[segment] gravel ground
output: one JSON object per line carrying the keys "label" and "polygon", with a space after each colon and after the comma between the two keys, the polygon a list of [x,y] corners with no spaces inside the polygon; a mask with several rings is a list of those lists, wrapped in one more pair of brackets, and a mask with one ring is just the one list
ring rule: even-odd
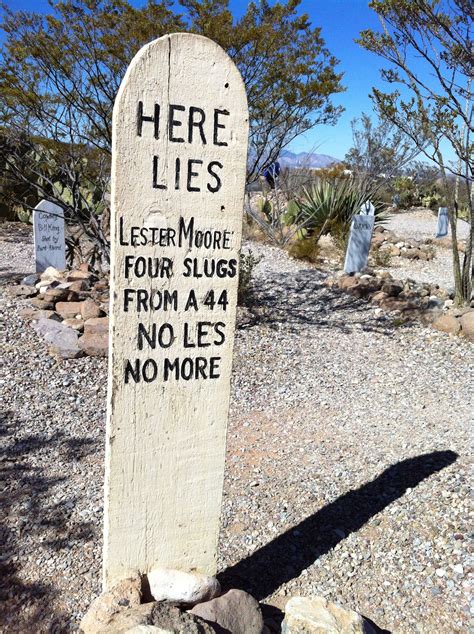
{"label": "gravel ground", "polygon": [[[437,214],[431,210],[422,208],[418,208],[407,211],[400,212],[392,214],[389,221],[386,226],[397,234],[407,238],[419,239],[430,238],[434,238],[436,232],[437,220]],[[458,239],[465,239],[468,234],[469,227],[468,223],[461,219],[458,219],[457,228],[457,233]]]}
{"label": "gravel ground", "polygon": [[[436,283],[447,289],[453,288],[452,261],[451,248],[436,246],[436,258],[428,262],[420,260],[416,261],[409,261],[399,258],[393,258],[391,266],[386,268],[394,277],[414,278],[421,283]],[[393,214],[388,222],[386,227],[402,237],[422,240],[428,238],[434,238],[437,221],[436,215],[430,210],[424,209],[419,209]],[[468,236],[469,225],[459,218],[457,225],[457,232],[458,240],[463,240]],[[449,230],[448,236],[452,235]]]}
{"label": "gravel ground", "polygon": [[[265,257],[257,268],[255,292],[248,322],[237,330],[219,563],[223,585],[246,588],[262,601],[281,608],[290,594],[318,594],[362,612],[384,629],[399,633],[459,633],[469,631],[469,520],[468,493],[469,416],[473,413],[472,344],[419,326],[395,327],[389,319],[376,317],[372,306],[324,287],[325,272],[294,262],[277,249],[251,244],[252,251]],[[3,299],[5,333],[2,339],[5,373],[2,379],[3,404],[3,471],[7,484],[2,506],[3,570],[1,632],[64,632],[74,630],[87,605],[100,589],[100,574],[106,361],[88,358],[56,364],[44,351],[34,332],[16,316],[20,301]],[[32,269],[31,236],[17,233],[2,242],[0,268],[4,281]]]}

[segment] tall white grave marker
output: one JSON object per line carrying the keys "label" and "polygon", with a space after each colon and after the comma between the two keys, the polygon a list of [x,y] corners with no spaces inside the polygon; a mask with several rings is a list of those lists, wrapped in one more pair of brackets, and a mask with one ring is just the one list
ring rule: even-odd
{"label": "tall white grave marker", "polygon": [[36,272],[43,272],[49,265],[61,270],[66,269],[65,248],[64,211],[59,205],[43,199],[33,211],[34,242],[35,252]]}
{"label": "tall white grave marker", "polygon": [[437,226],[435,238],[439,238],[444,237],[448,235],[449,222],[448,209],[447,207],[439,207],[438,212]]}
{"label": "tall white grave marker", "polygon": [[367,265],[375,219],[375,215],[357,214],[353,216],[351,224],[348,244],[345,258],[344,271],[347,273],[359,272]]}
{"label": "tall white grave marker", "polygon": [[172,33],[143,47],[132,61],[119,90],[113,113],[111,314],[106,461],[104,584],[106,588],[132,570],[146,572],[155,565],[214,575],[224,470],[225,446],[234,333],[248,134],[248,114],[245,87],[236,66],[218,45],[202,36]]}

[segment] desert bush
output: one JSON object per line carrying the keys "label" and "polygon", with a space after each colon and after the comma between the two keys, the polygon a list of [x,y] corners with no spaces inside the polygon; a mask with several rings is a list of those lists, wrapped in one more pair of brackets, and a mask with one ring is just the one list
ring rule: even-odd
{"label": "desert bush", "polygon": [[392,256],[389,250],[385,249],[376,249],[372,254],[375,266],[383,267],[387,268],[391,266],[392,262]]}
{"label": "desert bush", "polygon": [[316,244],[323,235],[330,235],[336,245],[342,246],[347,243],[352,217],[360,211],[361,207],[367,200],[371,200],[375,208],[376,223],[380,223],[386,219],[384,215],[386,205],[377,198],[374,190],[367,182],[343,179],[332,182],[320,181],[310,189],[304,189],[300,199],[296,199],[293,216],[288,215],[288,220],[296,225],[304,227],[304,238],[312,235]]}
{"label": "desert bush", "polygon": [[319,243],[315,241],[314,236],[309,236],[307,237],[303,237],[295,241],[289,248],[289,254],[296,259],[306,260],[313,263],[317,261],[320,251],[320,247]]}
{"label": "desert bush", "polygon": [[406,176],[400,176],[395,179],[393,185],[394,190],[398,196],[398,207],[402,209],[407,209],[420,203],[420,193],[414,179]]}
{"label": "desert bush", "polygon": [[437,210],[440,205],[441,207],[442,196],[436,192],[432,192],[422,196],[421,201],[423,207],[433,210]]}
{"label": "desert bush", "polygon": [[240,253],[239,271],[238,294],[238,305],[245,305],[249,303],[251,296],[253,276],[255,267],[259,264],[262,259],[262,256],[255,256],[251,250],[244,253]]}

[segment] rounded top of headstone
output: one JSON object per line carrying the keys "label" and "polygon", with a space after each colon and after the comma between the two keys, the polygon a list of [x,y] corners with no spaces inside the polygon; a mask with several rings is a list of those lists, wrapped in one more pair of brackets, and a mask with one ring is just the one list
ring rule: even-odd
{"label": "rounded top of headstone", "polygon": [[[243,100],[247,107],[247,96],[245,86],[239,70],[231,58],[223,48],[212,40],[204,36],[191,33],[181,32],[167,34],[144,45],[135,55],[129,65],[120,85],[115,102],[114,110],[117,108],[127,85],[136,74],[140,75],[140,67],[156,58],[158,62],[163,62],[163,55],[168,55],[169,67],[178,60],[180,68],[174,70],[186,70],[184,63],[186,59],[200,63],[203,71],[200,78],[196,77],[202,88],[198,94],[205,95],[205,84],[211,79],[217,80],[218,68],[228,67],[229,81],[224,81],[222,89],[232,92],[238,100]],[[162,66],[153,64],[159,74]]]}

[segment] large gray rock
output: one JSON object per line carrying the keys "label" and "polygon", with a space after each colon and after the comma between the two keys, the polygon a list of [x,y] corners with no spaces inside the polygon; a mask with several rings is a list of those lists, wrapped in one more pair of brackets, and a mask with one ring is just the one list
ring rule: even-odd
{"label": "large gray rock", "polygon": [[28,275],[21,281],[22,286],[23,285],[32,286],[35,286],[39,279],[39,274],[35,273]]}
{"label": "large gray rock", "polygon": [[241,590],[234,589],[221,596],[210,601],[198,604],[189,612],[200,617],[210,624],[216,624],[233,634],[261,634],[263,627],[263,617],[258,602],[249,594]]}
{"label": "large gray rock", "polygon": [[308,598],[304,597],[294,597],[286,604],[284,620],[282,624],[282,634],[375,634],[374,629],[360,614],[352,610],[347,610],[333,603],[328,602],[325,598],[321,597]]}
{"label": "large gray rock", "polygon": [[155,601],[169,601],[187,605],[192,605],[213,599],[220,594],[220,585],[216,578],[199,574],[192,574],[181,571],[164,568],[155,568],[148,573],[147,576],[151,594]]}
{"label": "large gray rock", "polygon": [[49,349],[50,353],[63,359],[77,358],[83,354],[82,350],[78,347],[78,333],[70,328],[54,320],[43,318],[32,324],[33,329],[49,344]]}

